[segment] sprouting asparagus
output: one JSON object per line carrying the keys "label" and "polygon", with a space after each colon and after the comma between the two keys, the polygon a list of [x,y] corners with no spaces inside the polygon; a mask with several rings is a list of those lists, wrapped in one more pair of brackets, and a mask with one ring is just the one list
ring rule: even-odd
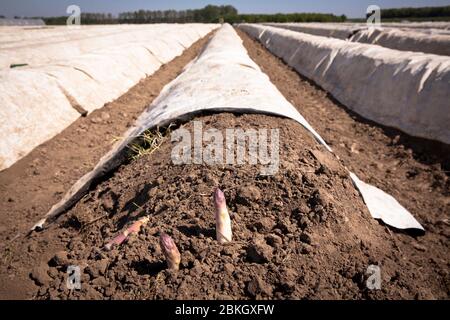
{"label": "sprouting asparagus", "polygon": [[181,256],[179,251],[176,245],[173,240],[170,236],[163,232],[162,232],[160,236],[160,245],[163,252],[165,256],[168,268],[174,270],[179,270],[180,260],[181,262]]}
{"label": "sprouting asparagus", "polygon": [[223,243],[230,242],[232,239],[231,220],[227,209],[225,197],[223,192],[217,187],[214,192],[215,217],[216,221],[216,238],[219,243]]}
{"label": "sprouting asparagus", "polygon": [[115,237],[105,245],[105,250],[109,250],[115,245],[119,245],[121,244],[127,239],[130,234],[138,233],[142,225],[146,224],[149,220],[150,219],[146,216],[145,216],[136,221],[129,227],[125,230]]}

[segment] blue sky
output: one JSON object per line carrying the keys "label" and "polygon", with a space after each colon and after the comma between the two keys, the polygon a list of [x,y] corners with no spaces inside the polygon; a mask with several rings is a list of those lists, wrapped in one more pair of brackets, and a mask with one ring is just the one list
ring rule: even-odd
{"label": "blue sky", "polygon": [[288,12],[314,12],[333,13],[338,15],[345,14],[349,17],[364,17],[366,8],[371,4],[376,4],[382,8],[402,7],[435,6],[450,5],[450,0],[337,0],[317,0],[313,1],[293,0],[243,0],[239,1],[231,0],[193,0],[189,1],[185,0],[155,0],[151,1],[139,0],[0,0],[0,15],[11,17],[16,15],[21,16],[51,16],[64,15],[68,5],[76,4],[81,7],[82,12],[102,12],[115,14],[126,11],[133,11],[139,9],[157,10],[174,9],[190,9],[201,8],[208,4],[229,4],[234,6],[238,9],[240,13],[265,13]]}

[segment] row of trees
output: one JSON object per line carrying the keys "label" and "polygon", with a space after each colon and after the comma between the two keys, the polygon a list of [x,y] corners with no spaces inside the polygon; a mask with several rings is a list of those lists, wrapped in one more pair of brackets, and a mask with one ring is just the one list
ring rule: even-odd
{"label": "row of trees", "polygon": [[233,16],[229,16],[225,17],[225,21],[231,23],[236,23],[243,22],[252,23],[275,22],[337,22],[343,22],[347,20],[347,18],[345,15],[337,16],[332,14],[312,13],[294,13],[286,14],[278,13],[276,14],[242,14]]}
{"label": "row of trees", "polygon": [[238,11],[234,7],[229,5],[223,6],[217,6],[209,5],[201,9],[191,10],[180,10],[182,11],[173,10],[158,11],[142,10],[131,12],[119,13],[118,19],[120,23],[179,23],[202,22],[206,23],[217,22],[227,16],[233,16],[238,14]]}
{"label": "row of trees", "polygon": [[[104,24],[127,23],[190,23],[194,22],[207,23],[227,22],[231,23],[244,22],[252,23],[271,22],[342,22],[348,20],[345,15],[338,16],[331,14],[314,13],[264,14],[239,14],[236,8],[230,5],[219,6],[209,5],[201,9],[187,10],[158,10],[154,11],[150,10],[142,10],[121,13],[116,17],[109,13],[82,13],[81,18],[82,24]],[[419,19],[426,20],[450,20],[450,6],[444,6],[442,7],[404,8],[384,9],[381,10],[381,16],[383,20],[399,20],[406,19],[415,20]],[[53,25],[66,24],[67,16],[61,16],[59,17],[52,17],[42,18],[46,24]]]}
{"label": "row of trees", "polygon": [[382,9],[381,12],[381,19],[424,19],[434,20],[432,19],[445,20],[441,18],[450,18],[450,6],[444,6],[442,7],[432,7],[410,8],[404,8]]}
{"label": "row of trees", "polygon": [[[336,16],[332,14],[308,13],[276,14],[239,14],[237,9],[230,5],[219,6],[209,5],[201,9],[187,10],[158,10],[154,11],[150,10],[141,10],[130,12],[119,13],[118,17],[114,17],[110,14],[100,13],[81,13],[81,24],[100,24],[131,23],[135,24],[144,23],[191,23],[195,22],[202,23],[207,23],[230,22],[228,23],[243,22],[255,23],[258,22],[341,22],[346,20],[345,15],[340,16]],[[46,24],[51,25],[58,25],[66,23],[67,17],[64,16],[60,17],[53,17],[43,18]]]}
{"label": "row of trees", "polygon": [[[109,13],[81,13],[81,24],[115,24],[119,23],[116,17]],[[47,17],[41,18],[45,21],[46,25],[62,25],[66,24],[68,16],[62,16],[58,17]]]}
{"label": "row of trees", "polygon": [[[224,17],[238,15],[238,11],[234,7],[229,5],[223,6],[217,6],[209,5],[201,9],[185,10],[176,11],[178,10],[141,10],[130,12],[119,13],[118,17],[114,17],[109,13],[81,13],[81,24],[104,24],[127,23],[133,24],[154,23],[190,23],[197,22],[201,23],[220,22],[224,21]],[[51,17],[43,18],[46,24],[51,25],[58,25],[66,23],[67,18],[65,15],[60,17]]]}

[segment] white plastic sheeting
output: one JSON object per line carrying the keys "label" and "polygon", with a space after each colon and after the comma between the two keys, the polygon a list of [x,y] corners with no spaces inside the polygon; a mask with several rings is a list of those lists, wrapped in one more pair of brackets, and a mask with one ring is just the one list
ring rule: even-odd
{"label": "white plastic sheeting", "polygon": [[360,180],[355,174],[350,172],[350,176],[353,182],[360,192],[373,218],[380,219],[385,223],[389,225],[394,226],[399,229],[415,229],[424,230],[422,226],[417,222],[407,210],[400,205],[396,199],[379,189]]}
{"label": "white plastic sheeting", "polygon": [[[81,47],[87,52],[74,56],[69,55],[67,59],[51,60],[48,64],[22,69],[42,72],[55,78],[65,93],[69,95],[74,103],[89,112],[101,107],[107,102],[114,100],[127,91],[141,79],[154,73],[161,65],[170,61],[181,54],[186,48],[218,26],[213,24],[198,25],[194,24],[185,26],[177,25],[157,25],[153,28],[144,25],[143,30],[134,27],[132,32],[128,30],[124,33],[119,33],[112,36],[91,39],[86,43],[79,39],[71,47]],[[102,48],[91,51],[90,47],[97,41],[103,44]],[[60,58],[67,54],[67,49],[64,45]],[[38,51],[43,58],[48,55],[48,51]]]}
{"label": "white plastic sheeting", "polygon": [[398,28],[402,28],[421,29],[431,29],[429,28],[435,29],[450,30],[450,22],[439,22],[426,21],[422,22],[411,22],[383,23],[383,26],[387,27]]}
{"label": "white plastic sheeting", "polygon": [[[92,51],[85,47],[85,53],[73,56],[71,53],[66,60],[52,60],[47,64],[0,70],[0,113],[1,117],[0,130],[3,138],[0,142],[0,170],[7,168],[34,148],[60,132],[80,115],[74,109],[90,112],[119,97],[126,92],[143,78],[154,73],[163,64],[168,62],[180,54],[195,41],[204,36],[218,26],[213,24],[193,25],[172,25],[156,26],[156,31],[145,25],[144,30],[134,27],[134,32],[127,32],[125,38],[117,36],[116,40],[112,37],[100,43],[109,45],[104,48]],[[40,48],[36,53],[49,56],[52,54]],[[75,33],[69,32],[69,37],[80,37]],[[120,43],[128,36],[130,43]],[[63,31],[58,37],[64,37]],[[108,33],[112,30],[110,25]],[[28,51],[29,46],[25,45]]]}
{"label": "white plastic sheeting", "polygon": [[294,31],[320,36],[327,37],[331,37],[345,40],[349,38],[353,34],[365,26],[358,24],[350,24],[328,23],[264,23],[263,25],[281,28]]}
{"label": "white plastic sheeting", "polygon": [[427,53],[439,55],[450,55],[450,31],[443,29],[431,29],[407,28],[408,24],[401,24],[386,28],[384,23],[381,28],[369,27],[365,24],[333,23],[265,23],[264,25],[320,36],[336,38],[344,40],[348,39],[353,42],[373,44],[379,45],[388,48],[404,51],[410,51]]}
{"label": "white plastic sheeting", "polygon": [[143,46],[149,46],[158,41],[165,43],[179,42],[182,47],[188,46],[194,41],[203,35],[205,29],[211,30],[218,25],[208,24],[154,24],[150,25],[121,25],[99,26],[85,26],[73,27],[63,26],[44,28],[28,29],[16,27],[8,27],[0,28],[0,68],[9,68],[11,64],[27,64],[31,66],[40,66],[67,60],[74,57],[99,50],[108,50],[118,46],[136,45]]}
{"label": "white plastic sheeting", "polygon": [[[269,79],[250,58],[242,44],[242,40],[229,25],[224,25],[216,34],[198,58],[186,68],[184,72],[173,81],[166,85],[158,97],[137,120],[135,125],[127,131],[122,141],[116,143],[112,150],[103,157],[93,170],[81,178],[68,192],[61,201],[54,205],[44,218],[34,225],[33,229],[39,229],[69,208],[86,193],[92,182],[97,178],[112,170],[120,164],[127,145],[147,129],[168,124],[176,119],[185,118],[201,111],[210,110],[219,112],[228,111],[246,113],[253,112],[278,115],[290,118],[297,121],[313,134],[312,135],[330,151],[331,150],[322,139],[291,104],[286,100]],[[422,228],[409,213],[397,203],[391,203],[389,208],[377,203],[392,198],[374,186],[368,190],[363,188],[359,189],[370,202],[369,211],[374,210],[382,219],[385,214],[391,216],[397,214],[402,215],[395,218],[402,222],[406,220],[413,220],[417,224],[410,223],[394,225],[399,228],[405,227],[413,227]],[[386,219],[386,224],[393,221]],[[387,208],[389,213],[384,212]]]}
{"label": "white plastic sheeting", "polygon": [[393,50],[377,46],[356,43],[330,38],[320,37],[267,26],[243,24],[241,28],[254,38],[258,39],[273,53],[302,74],[311,79],[334,96],[339,101],[364,117],[382,124],[397,128],[411,135],[450,143],[450,57]]}
{"label": "white plastic sheeting", "polygon": [[44,26],[45,22],[41,19],[16,19],[0,18],[0,26]]}
{"label": "white plastic sheeting", "polygon": [[0,73],[0,131],[2,137],[0,141],[0,170],[8,167],[31,151],[35,146],[51,138],[63,130],[79,117],[79,113],[74,109],[60,89],[54,78],[45,75],[27,71],[6,71]]}
{"label": "white plastic sheeting", "polygon": [[393,49],[404,51],[411,51],[450,56],[450,34],[432,34],[410,30],[378,28],[371,28],[356,32],[349,40],[355,42],[374,44]]}

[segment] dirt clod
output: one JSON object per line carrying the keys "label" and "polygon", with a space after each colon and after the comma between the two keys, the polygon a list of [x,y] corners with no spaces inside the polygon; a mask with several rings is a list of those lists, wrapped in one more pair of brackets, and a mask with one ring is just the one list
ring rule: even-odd
{"label": "dirt clod", "polygon": [[85,272],[91,276],[92,278],[96,278],[100,276],[101,275],[105,275],[105,273],[109,263],[108,259],[100,259],[102,260],[95,261],[91,264],[89,265],[85,268]]}
{"label": "dirt clod", "polygon": [[270,296],[272,293],[272,287],[265,282],[260,278],[260,277],[256,276],[248,283],[247,289],[248,293],[253,297],[257,297],[259,295],[265,295]]}
{"label": "dirt clod", "polygon": [[50,262],[50,263],[56,265],[54,266],[58,266],[63,267],[68,265],[69,263],[68,255],[66,251],[58,251],[54,256]]}
{"label": "dirt clod", "polygon": [[247,206],[250,206],[261,198],[261,194],[259,188],[255,186],[250,185],[246,185],[240,188],[239,188],[237,196],[237,202],[243,204]]}
{"label": "dirt clod", "polygon": [[41,264],[33,268],[33,269],[30,274],[30,278],[35,281],[36,285],[40,286],[47,285],[51,280],[51,279],[47,272],[48,272],[48,266],[45,264]]}
{"label": "dirt clod", "polygon": [[275,221],[270,217],[263,217],[255,223],[255,227],[257,228],[259,232],[268,232],[271,230],[272,230],[275,225]]}
{"label": "dirt clod", "polygon": [[307,244],[311,244],[312,242],[311,236],[307,233],[306,234],[305,232],[300,235],[300,241]]}
{"label": "dirt clod", "polygon": [[265,263],[270,261],[272,257],[273,252],[273,248],[271,246],[267,245],[263,239],[258,239],[260,240],[255,240],[247,249],[247,258],[250,262],[261,263]]}

